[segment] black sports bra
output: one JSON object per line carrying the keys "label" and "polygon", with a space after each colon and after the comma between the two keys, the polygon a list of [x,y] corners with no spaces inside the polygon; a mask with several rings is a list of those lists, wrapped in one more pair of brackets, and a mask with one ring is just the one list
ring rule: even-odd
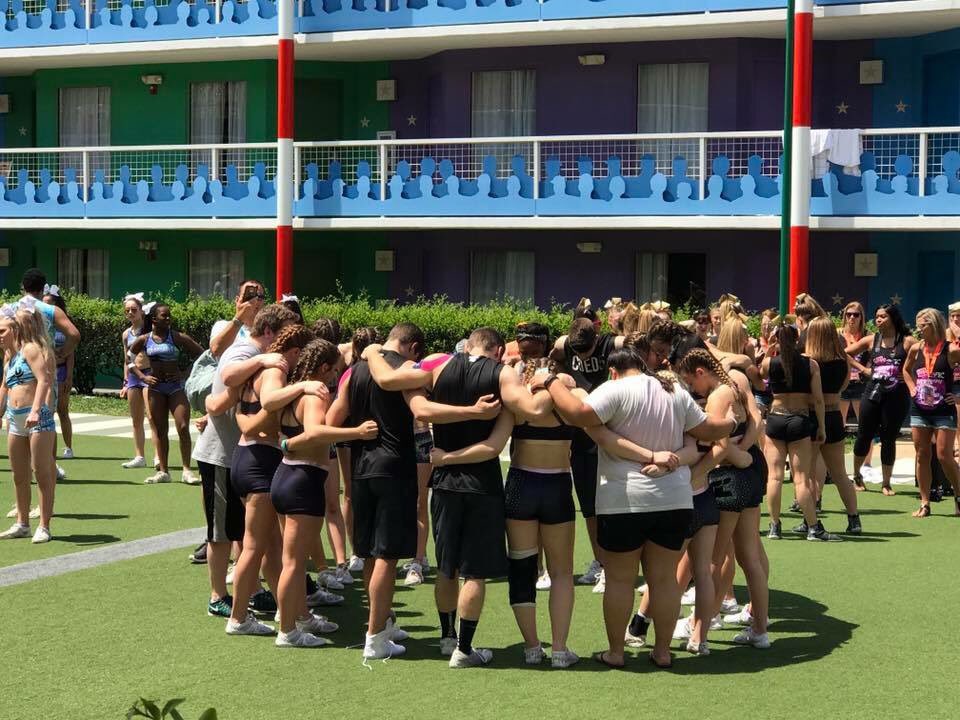
{"label": "black sports bra", "polygon": [[[281,415],[280,430],[283,436],[289,439],[297,436],[303,433],[304,429],[304,425],[300,422],[296,420],[296,415],[287,408],[286,408]],[[293,415],[294,423],[289,425],[284,422],[288,415]]]}
{"label": "black sports bra", "polygon": [[838,359],[834,360],[818,362],[820,370],[822,389],[823,394],[834,394],[839,393],[841,388],[849,375],[849,367],[846,359]]}
{"label": "black sports bra", "polygon": [[516,440],[572,441],[575,434],[576,428],[567,425],[554,413],[555,417],[561,424],[551,427],[538,427],[525,423],[514,426],[511,437]]}

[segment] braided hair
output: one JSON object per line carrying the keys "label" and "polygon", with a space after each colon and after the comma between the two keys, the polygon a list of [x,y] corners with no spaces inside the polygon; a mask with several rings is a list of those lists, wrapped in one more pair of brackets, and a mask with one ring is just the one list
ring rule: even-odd
{"label": "braided hair", "polygon": [[290,376],[290,383],[300,382],[314,378],[324,364],[332,367],[339,357],[339,351],[336,345],[326,340],[320,339],[313,339],[303,348],[298,361]]}
{"label": "braided hair", "polygon": [[747,404],[740,388],[723,367],[719,360],[707,350],[702,348],[694,348],[685,354],[683,358],[678,361],[676,368],[677,373],[692,374],[699,368],[716,376],[721,383],[731,388],[739,405],[746,412]]}
{"label": "braided hair", "polygon": [[542,368],[547,368],[548,373],[555,374],[558,372],[558,364],[553,360],[546,357],[525,361],[521,380],[523,385],[529,385],[532,381],[536,371]]}
{"label": "braided hair", "polygon": [[363,351],[368,345],[380,342],[380,335],[378,329],[374,327],[369,326],[367,327],[361,327],[356,330],[352,336],[351,341],[351,364],[355,364],[359,361]]}
{"label": "braided hair", "polygon": [[289,325],[280,330],[267,350],[268,353],[283,353],[295,348],[302,349],[315,338],[314,332],[302,325]]}

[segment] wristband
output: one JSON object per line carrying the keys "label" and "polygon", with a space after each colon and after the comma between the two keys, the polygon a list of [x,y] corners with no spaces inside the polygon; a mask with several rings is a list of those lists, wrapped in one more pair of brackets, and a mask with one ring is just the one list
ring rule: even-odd
{"label": "wristband", "polygon": [[288,445],[288,440],[289,439],[285,438],[281,440],[280,445],[281,452],[285,455],[289,454]]}
{"label": "wristband", "polygon": [[550,385],[557,380],[558,380],[558,376],[555,374],[550,374],[545,380],[542,387],[546,390],[549,390]]}
{"label": "wristband", "polygon": [[232,322],[238,329],[242,327],[243,324],[242,320],[238,317],[233,317]]}

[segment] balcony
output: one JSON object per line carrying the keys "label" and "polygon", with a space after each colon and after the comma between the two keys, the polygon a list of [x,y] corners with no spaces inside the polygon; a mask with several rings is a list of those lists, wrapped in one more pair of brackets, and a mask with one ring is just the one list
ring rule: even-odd
{"label": "balcony", "polygon": [[[32,47],[265,36],[277,34],[277,0],[0,0],[0,49]],[[301,33],[412,28],[440,26],[666,15],[676,15],[778,9],[786,6],[784,0],[295,0],[296,30]],[[820,0],[819,5],[853,5],[882,3],[894,0]],[[908,0],[919,5],[925,0]]]}
{"label": "balcony", "polygon": [[[293,211],[300,227],[599,227],[755,227],[775,227],[779,224],[781,138],[778,132],[721,133],[319,142],[296,143],[293,181],[296,189]],[[0,150],[0,225],[90,227],[109,221],[170,220],[203,219],[234,227],[270,227],[276,214],[276,145],[259,144],[64,148]],[[861,137],[863,150],[858,167],[824,166],[825,174],[812,182],[811,215],[824,220],[813,227],[937,229],[960,226],[960,127],[868,130]]]}

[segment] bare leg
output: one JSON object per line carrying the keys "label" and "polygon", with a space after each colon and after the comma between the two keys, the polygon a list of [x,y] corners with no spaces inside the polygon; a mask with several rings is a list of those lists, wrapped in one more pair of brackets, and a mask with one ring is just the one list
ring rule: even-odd
{"label": "bare leg", "polygon": [[54,452],[56,437],[56,432],[30,433],[29,439],[33,468],[33,472],[37,482],[40,502],[40,526],[49,529],[53,513],[56,484],[56,464],[50,460]]}
{"label": "bare leg", "polygon": [[339,500],[340,485],[339,468],[336,462],[332,462],[325,482],[325,517],[328,536],[337,566],[346,563],[345,526]]}
{"label": "bare leg", "polygon": [[567,643],[574,605],[573,559],[575,534],[575,522],[540,526],[540,533],[546,556],[547,567],[551,578],[551,587],[549,593],[549,609],[551,625],[553,651],[563,651],[567,649]]}
{"label": "bare leg", "polygon": [[32,476],[31,447],[30,437],[8,434],[8,451],[15,487],[16,495],[17,523],[24,526],[29,526],[29,517],[31,497],[31,480]]}
{"label": "bare leg", "polygon": [[[276,555],[279,527],[275,510],[267,492],[248,495],[244,500],[245,510],[245,530],[242,550],[234,568],[234,599],[231,619],[241,623],[246,618],[249,599],[259,586],[259,575],[262,563],[267,571],[266,575],[272,591],[277,598],[280,564]],[[272,556],[269,562],[264,562],[268,554]]]}
{"label": "bare leg", "polygon": [[366,561],[373,567],[369,576],[368,593],[370,604],[368,626],[368,633],[372,635],[383,631],[391,611],[395,586],[397,559],[372,558]]}
{"label": "bare leg", "polygon": [[351,450],[347,447],[339,447],[337,450],[338,462],[343,483],[342,516],[343,514],[346,535],[352,550],[353,544],[353,519],[351,497]]}
{"label": "bare leg", "polygon": [[457,608],[460,618],[475,621],[479,620],[485,601],[485,591],[486,581],[482,579],[464,579],[459,595]]}
{"label": "bare leg", "polygon": [[753,619],[753,630],[759,634],[766,632],[769,604],[768,579],[760,556],[761,544],[754,530],[757,521],[754,516],[759,514],[759,508],[749,508],[742,511],[734,533],[734,541],[737,559],[745,575],[750,595],[751,612]]}
{"label": "bare leg", "polygon": [[295,629],[296,620],[302,613],[304,602],[304,579],[307,550],[312,538],[316,537],[320,530],[321,518],[304,515],[288,515],[284,525],[282,570],[279,581],[278,594],[278,605],[280,612],[280,627],[282,632],[288,633]]}
{"label": "bare leg", "polygon": [[59,388],[57,411],[61,433],[66,448],[72,448],[73,431],[72,430],[72,421],[69,414],[70,396],[70,388],[68,384],[62,383]]}
{"label": "bare leg", "polygon": [[[786,444],[767,437],[765,444],[765,457],[769,470],[767,486],[767,498],[768,512],[772,523],[780,523],[782,486],[784,479],[787,450]],[[793,480],[796,484],[796,474]]]}
{"label": "bare leg", "polygon": [[135,456],[142,457],[145,455],[145,435],[143,426],[144,418],[144,403],[143,390],[139,388],[127,388],[127,397],[133,429],[133,436],[135,448]]}
{"label": "bare leg", "polygon": [[814,527],[817,523],[815,490],[810,473],[813,457],[811,441],[807,438],[789,444],[788,448],[790,453],[791,471],[799,504],[808,527]]}
{"label": "bare leg", "polygon": [[696,601],[694,611],[693,631],[691,639],[698,644],[706,641],[714,610],[715,596],[713,577],[711,571],[712,555],[717,533],[717,526],[705,526],[689,541],[687,555],[690,559],[688,564],[692,566],[696,591]]}
{"label": "bare leg", "polygon": [[179,438],[179,444],[182,466],[182,470],[190,470],[192,444],[189,427],[190,419],[190,407],[185,392],[181,391],[169,397],[168,401],[170,411],[173,416],[176,430]]}
{"label": "bare leg", "polygon": [[[642,558],[644,576],[647,581],[651,598],[650,612],[655,632],[655,646],[651,654],[655,662],[664,666],[671,661],[669,649],[680,606],[680,590],[676,582],[676,571],[683,550],[671,550],[648,541],[643,545]],[[620,641],[622,646],[625,626],[620,628]]]}
{"label": "bare leg", "polygon": [[820,451],[824,462],[849,516],[858,514],[858,504],[855,488],[846,473],[844,459],[844,441],[822,445]]}
{"label": "bare leg", "polygon": [[426,549],[429,531],[429,490],[428,486],[432,471],[432,464],[417,464],[418,491],[417,508],[417,554],[414,559],[422,564],[426,557]]}
{"label": "bare leg", "polygon": [[[608,662],[615,665],[624,664],[624,653],[625,633],[632,609],[634,588],[642,551],[638,550],[623,553],[605,552],[605,566],[606,586],[603,598],[603,613],[609,648],[605,655]],[[665,626],[657,626],[657,638],[665,631],[667,639],[671,638],[674,625],[671,623],[669,630],[665,630]],[[648,596],[651,585],[645,569],[644,573],[648,583]],[[672,621],[675,625],[677,612],[675,608]],[[676,577],[671,577],[669,581],[676,585]]]}
{"label": "bare leg", "polygon": [[955,513],[960,515],[960,504],[956,503],[956,498],[960,497],[960,468],[954,455],[953,450],[956,432],[948,429],[937,430],[936,449],[938,459],[945,474],[952,485],[955,495]]}
{"label": "bare leg", "polygon": [[159,392],[148,390],[147,395],[150,412],[156,432],[155,441],[161,472],[169,473],[168,461],[169,451],[168,398]]}
{"label": "bare leg", "polygon": [[[912,428],[912,434],[916,456],[916,472],[922,506],[929,506],[929,499],[932,480],[932,473],[931,469],[933,430],[926,428]],[[921,516],[921,511],[919,510],[913,513],[915,517]]]}

